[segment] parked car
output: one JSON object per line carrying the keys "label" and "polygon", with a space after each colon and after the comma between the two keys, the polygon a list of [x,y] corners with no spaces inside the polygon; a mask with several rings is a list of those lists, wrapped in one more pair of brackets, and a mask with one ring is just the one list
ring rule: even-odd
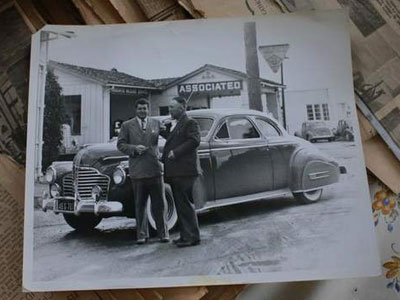
{"label": "parked car", "polygon": [[[345,167],[340,167],[336,161],[326,156],[310,143],[299,138],[289,135],[277,122],[261,112],[250,110],[228,109],[206,109],[202,110],[189,111],[188,115],[199,122],[201,133],[201,142],[198,152],[203,173],[196,182],[194,188],[194,200],[197,211],[202,212],[216,207],[292,194],[301,203],[312,203],[320,200],[324,186],[338,182],[340,173],[346,173]],[[71,163],[55,162],[48,168],[45,176],[49,184],[49,191],[43,200],[42,208],[45,212],[49,210],[63,214],[66,222],[72,227],[78,230],[93,229],[104,217],[123,216],[134,218],[135,214],[133,202],[132,186],[129,178],[128,157],[117,150],[115,138],[111,143],[91,145],[80,150]],[[165,184],[165,198],[167,209],[168,228],[172,228],[178,220],[170,187]],[[155,224],[149,201],[147,209],[150,225],[154,228]],[[160,138],[160,151],[166,141]]]}
{"label": "parked car", "polygon": [[326,140],[329,142],[334,141],[335,137],[332,131],[325,122],[321,121],[308,121],[302,123],[302,127],[300,132],[296,132],[295,135],[299,137],[301,137],[308,141],[313,142],[317,141],[318,140]]}
{"label": "parked car", "polygon": [[338,125],[334,133],[337,140],[352,141],[354,141],[354,138],[353,129],[346,120],[339,120],[338,123]]}

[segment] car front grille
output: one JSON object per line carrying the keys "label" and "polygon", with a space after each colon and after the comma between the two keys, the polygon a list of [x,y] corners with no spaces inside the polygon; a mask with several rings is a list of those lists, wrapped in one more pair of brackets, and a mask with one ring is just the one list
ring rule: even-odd
{"label": "car front grille", "polygon": [[73,197],[74,195],[74,187],[72,173],[69,173],[63,177],[63,194],[64,196],[68,196]]}
{"label": "car front grille", "polygon": [[93,168],[79,168],[74,168],[74,174],[70,174],[66,175],[63,179],[63,190],[65,196],[74,196],[75,192],[75,185],[77,192],[78,199],[83,200],[87,200],[92,199],[91,194],[92,188],[96,185],[100,186],[102,192],[100,200],[105,200],[107,196],[110,182],[110,178],[105,175],[100,173],[97,169]]}

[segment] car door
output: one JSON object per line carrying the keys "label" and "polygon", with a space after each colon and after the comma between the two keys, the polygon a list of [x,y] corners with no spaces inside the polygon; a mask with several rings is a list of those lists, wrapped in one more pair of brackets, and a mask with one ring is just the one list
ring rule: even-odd
{"label": "car door", "polygon": [[275,190],[284,188],[288,187],[290,178],[290,160],[291,156],[297,145],[287,134],[284,134],[274,122],[274,121],[267,118],[256,116],[258,117],[254,117],[254,121],[262,135],[267,141],[270,156],[272,161],[273,179],[273,189]]}
{"label": "car door", "polygon": [[210,142],[215,185],[216,200],[231,197],[247,195],[272,189],[272,166],[265,139],[263,139],[251,120],[244,116],[232,116],[222,120],[216,130],[215,134]]}

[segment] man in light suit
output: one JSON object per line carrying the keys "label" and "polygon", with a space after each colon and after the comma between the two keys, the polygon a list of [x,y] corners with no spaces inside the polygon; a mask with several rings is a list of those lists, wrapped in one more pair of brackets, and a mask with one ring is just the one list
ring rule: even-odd
{"label": "man in light suit", "polygon": [[182,97],[175,97],[170,101],[169,110],[173,121],[163,123],[167,129],[161,133],[167,140],[163,152],[162,159],[164,163],[164,180],[171,185],[171,187],[178,216],[178,221],[180,232],[180,238],[173,242],[179,247],[197,246],[200,242],[200,235],[198,221],[195,209],[192,192],[194,183],[200,173],[200,166],[197,154],[197,149],[200,143],[200,133],[199,124],[193,119],[187,116],[186,111],[186,99]]}
{"label": "man in light suit", "polygon": [[146,213],[146,206],[149,195],[151,196],[151,202],[152,214],[154,217],[160,242],[169,242],[169,236],[167,227],[163,194],[163,185],[161,164],[158,159],[158,139],[161,125],[159,121],[148,117],[149,103],[146,99],[140,99],[136,101],[136,111],[137,117],[131,119],[123,123],[118,136],[117,148],[122,152],[129,155],[129,173],[134,193],[135,209],[137,228],[137,243],[142,244],[146,243],[149,237],[148,226],[148,221]]}

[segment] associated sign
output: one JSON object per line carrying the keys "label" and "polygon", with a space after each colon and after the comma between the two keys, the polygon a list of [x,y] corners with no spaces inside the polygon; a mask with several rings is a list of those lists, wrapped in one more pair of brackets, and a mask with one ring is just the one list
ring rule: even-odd
{"label": "associated sign", "polygon": [[195,83],[191,83],[178,85],[178,92],[180,95],[185,94],[212,94],[217,95],[236,94],[240,94],[240,90],[242,89],[242,80],[237,80],[235,81],[225,81],[217,82]]}

